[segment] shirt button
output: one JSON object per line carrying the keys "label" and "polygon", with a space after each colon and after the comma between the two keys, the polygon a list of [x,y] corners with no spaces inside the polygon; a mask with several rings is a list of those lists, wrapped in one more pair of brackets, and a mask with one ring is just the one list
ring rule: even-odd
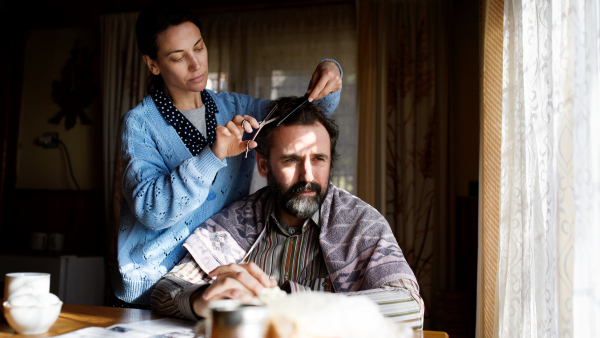
{"label": "shirt button", "polygon": [[216,198],[216,194],[214,192],[210,192],[207,197],[207,200],[211,201],[215,199]]}
{"label": "shirt button", "polygon": [[326,282],[325,280],[322,284],[323,287],[326,287],[328,284],[327,280]]}
{"label": "shirt button", "polygon": [[290,235],[291,233],[292,235],[296,232],[295,231],[294,229],[290,229],[289,233],[290,231]]}

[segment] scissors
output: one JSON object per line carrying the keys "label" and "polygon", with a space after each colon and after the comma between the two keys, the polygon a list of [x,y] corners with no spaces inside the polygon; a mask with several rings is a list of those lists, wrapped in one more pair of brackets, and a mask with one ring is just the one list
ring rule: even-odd
{"label": "scissors", "polygon": [[266,116],[259,124],[259,127],[252,138],[252,139],[247,142],[246,147],[245,157],[246,159],[249,151],[250,151],[249,146],[250,142],[255,140],[258,134],[264,126],[278,119],[276,118],[269,119],[278,106],[277,107],[277,103]]}
{"label": "scissors", "polygon": [[[254,141],[256,137],[260,131],[265,125],[277,120],[277,118],[268,119],[277,108],[276,104],[263,120],[259,123],[259,127],[255,134],[251,140],[247,142],[246,147],[246,151],[245,158],[247,158],[247,155],[250,149],[249,148],[250,141]],[[304,104],[309,101],[308,100],[308,94],[307,94],[303,97],[303,101],[295,108],[278,122],[277,125],[278,126],[293,113]],[[243,123],[246,121],[242,122]],[[242,127],[243,129],[243,124]]]}

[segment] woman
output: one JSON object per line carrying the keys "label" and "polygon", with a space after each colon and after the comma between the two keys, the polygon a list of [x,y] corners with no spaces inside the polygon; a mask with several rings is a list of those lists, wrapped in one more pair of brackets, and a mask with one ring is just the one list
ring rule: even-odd
{"label": "woman", "polygon": [[[246,149],[246,142],[242,138],[244,131],[250,134],[266,114],[270,101],[252,98],[245,95],[223,92],[216,94],[206,88],[208,72],[206,48],[197,21],[189,10],[179,4],[154,2],[139,14],[136,30],[137,44],[152,75],[148,83],[148,95],[134,108],[125,115],[122,122],[123,187],[125,199],[122,207],[118,243],[118,272],[113,280],[113,292],[123,302],[141,305],[149,304],[152,286],[184,256],[183,242],[194,229],[215,213],[248,193],[255,160],[252,151],[247,158],[239,154]],[[341,86],[341,70],[335,61],[325,60],[317,66],[308,91],[310,101],[317,100],[330,114],[338,105]],[[257,145],[251,141],[250,149]]]}

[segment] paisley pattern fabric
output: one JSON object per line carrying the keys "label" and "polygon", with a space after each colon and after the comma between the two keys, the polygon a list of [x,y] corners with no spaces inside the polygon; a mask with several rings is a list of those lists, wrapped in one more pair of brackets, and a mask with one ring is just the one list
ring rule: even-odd
{"label": "paisley pattern fabric", "polygon": [[[417,283],[416,279],[393,235],[387,221],[376,209],[354,196],[330,183],[327,196],[321,207],[321,230],[319,240],[335,292],[346,292],[378,288],[388,282],[403,279],[409,279]],[[264,188],[244,199],[237,202],[209,219],[193,232],[184,245],[203,271],[211,271],[222,265],[242,262],[262,235],[272,202],[268,188]]]}

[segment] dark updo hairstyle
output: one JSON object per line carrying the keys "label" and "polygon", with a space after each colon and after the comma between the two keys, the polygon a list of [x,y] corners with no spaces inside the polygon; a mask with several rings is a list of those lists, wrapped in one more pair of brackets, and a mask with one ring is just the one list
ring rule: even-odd
{"label": "dark updo hairstyle", "polygon": [[[157,0],[153,1],[141,11],[136,23],[136,35],[137,45],[142,55],[148,55],[152,60],[156,60],[158,53],[157,37],[172,26],[176,26],[186,22],[190,22],[196,25],[200,30],[200,25],[197,19],[187,7],[180,3],[175,1]],[[150,72],[146,87],[148,95],[156,89],[163,89],[164,83],[161,75],[155,75]]]}
{"label": "dark updo hairstyle", "polygon": [[[337,157],[336,146],[339,136],[339,130],[335,120],[324,115],[323,111],[319,105],[306,102],[283,121],[282,125],[302,125],[307,126],[314,125],[318,122],[323,125],[329,134],[331,154],[330,155],[330,163],[332,168]],[[255,140],[258,144],[256,150],[261,156],[268,160],[273,143],[272,134],[280,120],[287,115],[303,101],[307,99],[304,97],[299,98],[293,97],[283,97],[276,100],[270,108],[276,103],[278,107],[270,118],[277,118],[277,120],[266,125],[262,129]]]}

